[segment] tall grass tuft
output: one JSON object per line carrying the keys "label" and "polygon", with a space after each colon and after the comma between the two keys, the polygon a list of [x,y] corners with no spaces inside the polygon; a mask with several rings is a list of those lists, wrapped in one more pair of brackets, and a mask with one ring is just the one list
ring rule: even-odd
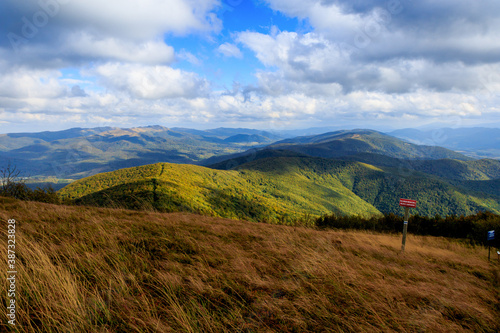
{"label": "tall grass tuft", "polygon": [[[379,331],[494,332],[500,330],[498,318],[500,287],[498,262],[487,262],[487,250],[481,246],[471,247],[450,239],[409,235],[405,254],[400,253],[401,235],[355,231],[317,230],[309,228],[257,223],[188,214],[53,205],[0,198],[0,219],[5,223],[1,230],[2,243],[0,255],[6,258],[6,219],[16,219],[17,289],[16,327],[8,325],[6,319],[2,320],[0,330],[15,332],[341,332]],[[6,314],[7,282],[3,279],[0,311]],[[3,272],[7,272],[6,259],[0,265]]]}

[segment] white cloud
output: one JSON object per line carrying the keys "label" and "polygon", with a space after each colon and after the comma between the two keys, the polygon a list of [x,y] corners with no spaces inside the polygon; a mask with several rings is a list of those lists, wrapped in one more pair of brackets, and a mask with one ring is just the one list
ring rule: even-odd
{"label": "white cloud", "polygon": [[60,71],[50,70],[35,70],[19,69],[12,71],[5,71],[3,75],[0,76],[0,98],[7,99],[18,99],[27,98],[31,99],[40,98],[57,98],[62,96],[66,93],[66,89],[58,80],[61,75]]}
{"label": "white cloud", "polygon": [[[304,91],[304,87],[298,83],[308,84],[310,93],[330,90],[333,83],[343,88],[345,92],[360,90],[376,91],[391,93],[402,93],[425,89],[432,91],[453,91],[474,92],[478,90],[492,89],[496,88],[496,82],[491,74],[492,68],[496,71],[500,70],[500,62],[496,64],[468,64],[458,61],[451,61],[444,63],[438,63],[424,58],[414,59],[398,58],[367,62],[353,58],[344,52],[342,45],[333,42],[316,33],[308,33],[303,35],[293,32],[282,32],[274,36],[253,32],[242,32],[237,35],[237,41],[252,50],[259,61],[275,71],[257,73],[261,89],[271,94],[286,93],[293,85],[300,91]],[[325,84],[325,88],[320,87]]]}
{"label": "white cloud", "polygon": [[[148,64],[168,64],[174,60],[174,49],[163,42],[165,34],[185,35],[191,33],[210,33],[220,31],[222,22],[212,12],[219,4],[218,0],[111,0],[104,1],[92,0],[44,0],[39,3],[50,3],[49,9],[44,11],[36,0],[30,0],[26,2],[8,1],[0,3],[0,20],[4,21],[0,28],[0,35],[13,34],[25,43],[11,45],[8,38],[0,39],[0,51],[10,62],[37,67],[66,67],[92,61],[108,62],[113,61],[134,62]],[[38,27],[34,23],[38,13],[45,15],[46,22]]]}
{"label": "white cloud", "polygon": [[[168,32],[184,34],[196,31],[217,31],[220,27],[221,22],[210,12],[219,5],[219,1],[215,0],[111,0],[104,1],[96,0],[28,0],[26,1],[3,1],[0,5],[1,12],[6,14],[1,17],[8,23],[0,29],[7,29],[11,32],[16,23],[22,21],[22,16],[32,23],[40,16],[36,13],[45,13],[46,23],[40,25],[40,33],[45,29],[53,29],[58,32],[91,31],[101,36],[113,37],[138,41],[152,39]],[[22,36],[21,26],[18,32]]]}
{"label": "white cloud", "polygon": [[368,62],[400,58],[414,59],[423,58],[439,62],[457,62],[462,61],[466,63],[499,61],[500,55],[500,41],[497,36],[500,25],[499,15],[500,11],[500,2],[493,0],[486,0],[480,3],[472,3],[466,0],[420,1],[383,1],[363,0],[359,1],[337,0],[267,0],[270,7],[287,15],[307,21],[314,27],[314,31],[331,41],[339,44],[344,43],[356,50],[358,58]]}
{"label": "white cloud", "polygon": [[129,64],[109,63],[97,67],[93,72],[100,78],[104,85],[118,91],[126,92],[135,98],[148,99],[176,98],[181,97],[191,98],[206,94],[208,91],[208,81],[199,77],[197,74],[183,71],[166,66],[146,66]]}
{"label": "white cloud", "polygon": [[80,27],[87,25],[90,21],[95,28],[105,34],[138,40],[151,39],[168,32],[183,34],[194,31],[210,31],[220,28],[220,23],[216,17],[210,13],[219,3],[215,0],[125,0],[109,0],[105,1],[95,0],[71,1],[67,6],[65,14],[67,19]]}
{"label": "white cloud", "polygon": [[[418,125],[443,116],[467,120],[500,115],[500,40],[497,35],[500,30],[500,2],[493,0],[475,3],[464,0],[421,1],[267,0],[271,8],[291,17],[296,17],[312,27],[310,32],[281,31],[274,26],[269,34],[247,31],[231,33],[235,41],[215,46],[222,23],[212,12],[221,5],[219,0],[86,0],[70,0],[58,10],[19,53],[15,53],[5,37],[0,43],[0,121],[4,129],[14,122],[91,123],[112,123],[123,126],[152,123],[205,122],[268,126],[301,126],[307,122],[349,122],[368,127],[398,123],[404,119],[412,122],[406,126]],[[202,48],[173,49],[165,36],[181,36],[196,34],[212,41],[216,52],[227,57],[243,58],[242,46],[252,51],[265,68],[255,71],[256,84],[237,87],[231,92],[217,92],[203,75],[170,67],[176,58],[190,62],[199,70],[223,72],[225,67],[208,69],[200,60],[210,59]],[[20,24],[23,16],[31,20],[40,8],[37,0],[0,2],[0,35],[12,32],[22,35]],[[82,79],[80,75],[66,77],[62,68],[85,69],[88,78]]]}
{"label": "white cloud", "polygon": [[66,52],[70,52],[86,58],[101,59],[106,59],[110,61],[115,61],[134,62],[146,64],[164,64],[171,63],[174,59],[174,49],[170,46],[166,45],[162,40],[152,40],[141,43],[120,40],[115,38],[111,38],[97,39],[87,33],[81,33],[70,36],[65,46]]}
{"label": "white cloud", "polygon": [[218,52],[227,57],[243,58],[243,55],[240,50],[236,45],[228,43],[223,43],[225,44],[221,44],[218,48]]}

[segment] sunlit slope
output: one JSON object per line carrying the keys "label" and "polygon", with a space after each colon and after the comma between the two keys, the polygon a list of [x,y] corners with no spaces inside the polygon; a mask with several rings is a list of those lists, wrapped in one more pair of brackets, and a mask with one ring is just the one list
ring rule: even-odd
{"label": "sunlit slope", "polygon": [[[283,332],[499,332],[500,268],[496,261],[487,262],[487,249],[445,238],[415,236],[410,229],[405,254],[400,253],[402,235],[385,235],[366,232],[328,231],[225,219],[182,213],[164,213],[88,207],[62,206],[0,198],[0,220],[16,219],[16,271],[16,326],[9,330],[18,333],[50,332]],[[7,314],[8,292],[0,295],[0,310]],[[7,258],[7,246],[0,246],[0,256]],[[7,261],[1,260],[0,270],[8,272]],[[1,333],[9,329],[5,320],[0,327]],[[9,282],[3,278],[3,290],[9,290]],[[0,236],[7,240],[6,226]]]}
{"label": "sunlit slope", "polygon": [[216,170],[199,166],[162,163],[120,170],[83,179],[71,184],[59,192],[63,197],[73,199],[78,203],[101,206],[123,207],[135,209],[154,209],[162,211],[184,211],[224,217],[248,219],[256,221],[291,221],[302,218],[307,214],[317,215],[334,212],[340,214],[373,215],[382,212],[399,212],[398,199],[404,197],[418,200],[418,207],[411,212],[425,215],[472,214],[482,210],[500,212],[499,197],[492,191],[477,191],[482,188],[471,184],[452,184],[440,178],[416,171],[406,172],[397,168],[379,168],[366,163],[307,157],[270,157],[249,162],[230,170]]}
{"label": "sunlit slope", "polygon": [[[240,171],[246,169],[264,171],[268,174],[292,173],[299,174],[316,184],[328,182],[333,178],[339,180],[343,186],[382,212],[400,212],[402,208],[398,206],[399,198],[412,198],[418,201],[417,209],[412,209],[412,213],[429,216],[454,214],[465,215],[487,210],[498,213],[500,209],[499,199],[500,192],[494,190],[498,188],[498,183],[494,180],[478,182],[458,182],[451,183],[445,179],[413,170],[386,167],[380,168],[366,163],[315,158],[286,158],[282,157],[257,160],[238,167]],[[356,215],[356,209],[350,213]],[[489,188],[488,192],[482,189]]]}
{"label": "sunlit slope", "polygon": [[242,166],[237,170],[223,171],[198,166],[163,163],[125,169],[101,174],[80,180],[69,185],[59,192],[64,198],[76,199],[77,203],[104,206],[116,206],[137,209],[153,208],[163,211],[185,211],[217,216],[265,221],[285,220],[300,217],[306,214],[318,215],[331,212],[346,214],[370,215],[379,214],[378,210],[346,188],[336,176],[334,171],[343,168],[346,162],[326,161],[331,171],[318,173],[322,159],[312,159],[306,167],[300,158],[275,158],[261,160]]}

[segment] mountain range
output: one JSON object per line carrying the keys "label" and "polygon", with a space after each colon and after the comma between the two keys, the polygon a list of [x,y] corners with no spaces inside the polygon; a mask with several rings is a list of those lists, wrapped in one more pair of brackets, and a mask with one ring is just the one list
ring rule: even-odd
{"label": "mountain range", "polygon": [[75,128],[59,132],[15,133],[0,135],[0,158],[5,162],[9,161],[23,171],[26,176],[37,178],[51,177],[77,179],[102,172],[111,171],[126,167],[144,165],[159,162],[184,163],[195,164],[211,156],[243,151],[250,147],[259,146],[273,142],[282,137],[268,132],[248,129],[234,129],[222,128],[204,131],[180,128],[167,128],[160,126],[143,127],[126,129],[107,127],[89,129]]}
{"label": "mountain range", "polygon": [[[319,215],[331,212],[366,216],[398,211],[398,198],[405,197],[417,199],[419,203],[414,212],[423,215],[471,214],[481,210],[500,212],[499,180],[495,178],[500,174],[500,161],[491,161],[491,166],[475,161],[459,162],[467,170],[489,169],[486,173],[467,172],[448,174],[438,174],[432,171],[434,164],[419,163],[420,170],[389,167],[380,167],[362,162],[304,156],[277,150],[258,151],[250,162],[242,163],[227,161],[234,166],[229,171],[192,165],[182,165],[163,163],[114,171],[79,180],[60,190],[60,194],[81,204],[122,207],[138,209],[152,208],[162,211],[186,211],[224,217],[235,217],[250,220],[280,220],[286,216],[301,217],[307,214]],[[441,168],[449,168],[456,160],[440,160]]]}
{"label": "mountain range", "polygon": [[389,134],[395,137],[403,139],[416,144],[421,144],[435,146],[440,146],[457,151],[469,156],[476,158],[489,158],[500,159],[500,128],[473,127],[475,128],[445,128],[430,130],[404,129],[390,132]]}
{"label": "mountain range", "polygon": [[500,161],[495,159],[476,159],[453,150],[433,145],[420,145],[383,133],[367,129],[334,131],[320,134],[285,138],[278,133],[246,129],[229,129],[199,130],[150,126],[139,128],[124,129],[114,128],[74,129],[58,132],[6,134],[0,136],[1,157],[13,160],[20,169],[25,169],[38,176],[79,179],[59,191],[61,196],[80,204],[86,204],[166,211],[187,211],[217,216],[255,220],[284,221],[332,212],[367,216],[398,211],[398,198],[403,197],[418,199],[419,205],[413,212],[424,215],[472,214],[480,210],[500,211]]}

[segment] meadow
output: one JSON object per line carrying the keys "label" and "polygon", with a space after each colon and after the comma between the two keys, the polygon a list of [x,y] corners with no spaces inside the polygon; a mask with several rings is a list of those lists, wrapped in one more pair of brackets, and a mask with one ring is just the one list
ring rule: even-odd
{"label": "meadow", "polygon": [[[7,238],[7,219],[16,219],[17,301],[16,326],[10,326],[3,319],[0,330],[16,332],[358,332],[366,331],[433,332],[499,332],[500,265],[496,260],[488,262],[486,248],[447,238],[409,235],[405,253],[400,253],[401,235],[359,231],[326,230],[251,222],[190,214],[60,205],[23,201],[0,197],[0,218],[5,225],[1,228],[3,244]],[[1,311],[6,314],[7,294],[2,291]],[[6,245],[0,247],[1,257],[6,258]],[[6,259],[0,265],[3,272],[7,272]],[[1,286],[5,292],[8,287],[5,278]]]}

